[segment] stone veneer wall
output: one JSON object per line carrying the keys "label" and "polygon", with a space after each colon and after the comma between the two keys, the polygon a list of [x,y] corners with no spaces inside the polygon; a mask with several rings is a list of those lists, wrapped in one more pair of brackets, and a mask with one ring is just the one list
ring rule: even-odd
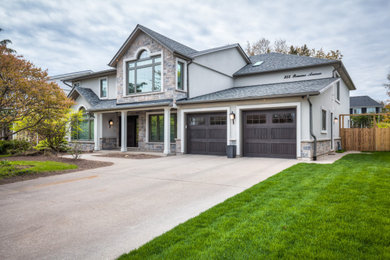
{"label": "stone veneer wall", "polygon": [[[164,47],[144,33],[140,33],[123,56],[119,60],[117,64],[117,74],[116,78],[117,86],[117,102],[120,103],[137,102],[166,99],[178,99],[186,97],[186,93],[176,91],[176,60],[172,52]],[[138,51],[143,47],[147,47],[151,53],[162,52],[162,60],[163,64],[162,69],[162,92],[141,94],[126,96],[123,92],[123,80],[126,75],[123,70],[123,62],[127,59],[132,59],[138,55],[137,51]]]}
{"label": "stone veneer wall", "polygon": [[77,142],[79,145],[79,149],[84,152],[92,152],[94,149],[94,142],[92,141],[70,141],[68,145],[72,148],[74,147]]}
{"label": "stone veneer wall", "polygon": [[[324,155],[330,152],[331,150],[331,140],[320,140],[318,141],[317,142],[317,157]],[[312,141],[310,142],[301,142],[301,157],[304,158],[312,158],[313,154],[314,142]],[[337,150],[337,142],[340,142],[340,139],[334,139],[334,150]]]}

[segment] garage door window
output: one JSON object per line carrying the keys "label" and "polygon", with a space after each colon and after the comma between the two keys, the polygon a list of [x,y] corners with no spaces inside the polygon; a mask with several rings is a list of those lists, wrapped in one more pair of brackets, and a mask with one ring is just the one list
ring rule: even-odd
{"label": "garage door window", "polygon": [[256,115],[248,115],[247,118],[247,124],[265,124],[266,122],[266,115],[264,114],[260,114]]}
{"label": "garage door window", "polygon": [[210,125],[226,125],[226,116],[211,116],[210,119]]}
{"label": "garage door window", "polygon": [[280,113],[276,114],[273,114],[272,119],[272,123],[293,123],[294,121],[295,114],[293,113]]}
{"label": "garage door window", "polygon": [[205,125],[205,118],[202,116],[191,116],[189,122],[190,120],[189,124],[192,126]]}

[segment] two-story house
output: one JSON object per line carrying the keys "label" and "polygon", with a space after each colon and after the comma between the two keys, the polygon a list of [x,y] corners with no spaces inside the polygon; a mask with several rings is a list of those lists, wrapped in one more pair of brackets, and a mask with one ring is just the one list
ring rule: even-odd
{"label": "two-story house", "polygon": [[379,113],[382,111],[383,105],[368,96],[352,96],[354,97],[350,97],[350,114],[358,114],[375,113]]}
{"label": "two-story house", "polygon": [[349,112],[349,91],[356,88],[341,61],[275,53],[266,54],[248,57],[239,44],[235,44],[199,51],[193,49],[166,37],[141,25],[137,26],[109,63],[112,69],[92,73],[70,79],[74,87],[68,95],[76,101],[74,109],[83,111],[85,115],[82,125],[83,131],[73,138],[93,150],[120,148],[122,150],[160,151],[166,154],[175,153],[221,155],[226,155],[226,146],[231,145],[236,146],[237,156],[297,158],[311,158],[332,151],[339,138],[337,115]]}

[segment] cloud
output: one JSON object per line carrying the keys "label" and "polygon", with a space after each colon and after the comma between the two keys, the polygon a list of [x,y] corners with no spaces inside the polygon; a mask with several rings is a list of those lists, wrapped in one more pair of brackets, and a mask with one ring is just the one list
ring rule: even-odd
{"label": "cloud", "polygon": [[300,45],[305,43],[312,48],[340,49],[344,56],[343,61],[358,89],[350,95],[365,94],[379,100],[386,99],[383,84],[390,69],[390,53],[388,48],[390,40],[390,2],[385,0],[371,1],[313,1],[305,0],[292,2],[285,0],[263,1],[175,1],[171,0],[163,1],[152,0],[136,1],[119,0],[115,1],[92,0],[80,1],[76,0],[60,1],[38,0],[34,1],[16,0],[0,2],[0,27],[4,29],[0,37],[13,40],[12,47],[38,66],[48,69],[51,75],[89,69],[98,70],[107,68],[107,64],[134,28],[139,23],[198,50],[204,49],[237,42],[244,46],[247,41],[254,41],[264,36],[272,41],[279,39],[286,39],[288,44]]}

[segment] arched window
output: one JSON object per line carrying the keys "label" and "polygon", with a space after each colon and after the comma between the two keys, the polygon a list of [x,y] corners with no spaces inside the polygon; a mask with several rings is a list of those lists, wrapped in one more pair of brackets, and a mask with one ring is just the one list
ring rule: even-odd
{"label": "arched window", "polygon": [[126,73],[127,83],[127,87],[126,94],[128,95],[140,93],[151,92],[157,92],[161,91],[161,55],[154,56],[150,56],[150,54],[147,50],[143,50],[137,55],[138,59],[134,61],[127,62],[127,69]]}
{"label": "arched window", "polygon": [[149,55],[148,51],[144,50],[140,52],[138,56],[138,59],[144,59],[149,57]]}
{"label": "arched window", "polygon": [[79,111],[82,113],[82,117],[80,121],[79,122],[79,127],[78,131],[72,131],[73,133],[72,139],[77,140],[93,140],[94,138],[94,120],[86,110],[83,106]]}

